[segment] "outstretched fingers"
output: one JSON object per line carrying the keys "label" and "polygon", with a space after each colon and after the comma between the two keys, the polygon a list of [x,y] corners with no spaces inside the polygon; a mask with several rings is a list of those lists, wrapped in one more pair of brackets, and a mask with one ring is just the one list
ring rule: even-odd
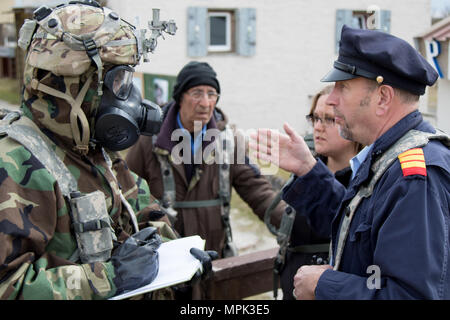
{"label": "outstretched fingers", "polygon": [[283,127],[286,133],[292,141],[292,142],[296,143],[300,141],[302,138],[298,134],[288,123],[284,123]]}
{"label": "outstretched fingers", "polygon": [[278,141],[279,139],[278,132],[268,129],[258,129],[257,132],[250,134],[251,139],[249,143],[249,146],[255,156],[260,160],[273,163],[277,163],[279,147],[278,149]]}

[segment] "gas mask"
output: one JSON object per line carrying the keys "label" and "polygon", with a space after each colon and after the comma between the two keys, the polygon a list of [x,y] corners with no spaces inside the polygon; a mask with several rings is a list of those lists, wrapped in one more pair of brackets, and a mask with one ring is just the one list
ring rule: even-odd
{"label": "gas mask", "polygon": [[103,93],[95,120],[95,133],[94,138],[96,142],[113,151],[123,150],[132,146],[137,140],[140,134],[149,136],[159,133],[162,122],[162,112],[159,106],[152,102],[142,98],[141,93],[137,86],[132,82],[134,69],[132,67],[124,65],[120,65],[113,68],[106,73],[103,88]]}

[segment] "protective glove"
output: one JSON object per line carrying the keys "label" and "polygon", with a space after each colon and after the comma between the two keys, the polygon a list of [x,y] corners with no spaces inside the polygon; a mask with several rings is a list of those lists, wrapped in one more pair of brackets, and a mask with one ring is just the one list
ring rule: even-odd
{"label": "protective glove", "polygon": [[197,248],[194,247],[190,249],[190,253],[197,259],[199,260],[202,266],[201,270],[198,270],[194,276],[193,281],[193,282],[197,282],[194,280],[205,280],[209,278],[211,276],[212,272],[212,261],[218,258],[218,253],[215,251],[210,250],[206,251],[201,250]]}
{"label": "protective glove", "polygon": [[159,210],[153,210],[149,212],[149,220],[152,221],[157,221],[162,219],[165,215],[165,213],[163,211]]}
{"label": "protective glove", "polygon": [[127,290],[132,290],[152,282],[157,275],[159,270],[159,258],[157,250],[161,244],[161,238],[157,233],[157,229],[152,227],[147,227],[127,239],[119,246],[115,250],[111,258],[112,263],[114,267],[115,275],[114,282],[117,288],[117,295]]}

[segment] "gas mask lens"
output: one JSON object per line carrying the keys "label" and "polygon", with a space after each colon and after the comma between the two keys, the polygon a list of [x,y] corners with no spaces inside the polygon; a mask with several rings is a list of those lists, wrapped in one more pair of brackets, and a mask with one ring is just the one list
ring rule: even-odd
{"label": "gas mask lens", "polygon": [[123,100],[127,99],[129,95],[131,90],[133,77],[134,69],[128,66],[121,65],[123,66],[118,66],[111,69],[106,75],[105,80],[105,84],[118,99]]}
{"label": "gas mask lens", "polygon": [[129,66],[122,65],[111,68],[106,74],[104,80],[103,94],[101,98],[100,105],[96,116],[94,140],[103,146],[113,151],[125,150],[135,143],[140,135],[152,135],[158,133],[162,122],[162,113],[159,106],[149,101],[142,98],[140,90],[132,81],[134,69]]}

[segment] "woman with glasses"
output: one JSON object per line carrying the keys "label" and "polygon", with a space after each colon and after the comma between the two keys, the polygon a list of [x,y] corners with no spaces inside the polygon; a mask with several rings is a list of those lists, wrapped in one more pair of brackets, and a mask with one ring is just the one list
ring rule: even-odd
{"label": "woman with glasses", "polygon": [[[314,149],[316,156],[320,158],[335,175],[336,178],[346,187],[350,181],[351,175],[351,170],[349,164],[350,159],[356,155],[362,148],[360,144],[346,140],[339,135],[338,128],[335,124],[333,107],[325,102],[333,89],[332,85],[324,88],[313,97],[310,113],[305,117],[313,128],[313,135]],[[327,264],[328,260],[329,239],[322,238],[315,234],[310,227],[305,216],[297,213],[294,223],[290,239],[290,245],[287,250],[284,267],[281,272],[280,277],[280,282],[283,293],[283,299],[288,300],[295,299],[293,295],[293,279],[298,269],[305,264]]]}
{"label": "woman with glasses", "polygon": [[326,103],[326,101],[334,86],[331,85],[326,87],[314,96],[310,112],[306,117],[309,123],[313,128],[314,147],[317,154],[323,160],[324,160],[330,170],[334,173],[340,170],[348,171],[350,169],[349,164],[349,160],[361,150],[361,144],[347,140],[341,137],[338,130],[338,126],[335,126],[334,113],[333,106]]}

